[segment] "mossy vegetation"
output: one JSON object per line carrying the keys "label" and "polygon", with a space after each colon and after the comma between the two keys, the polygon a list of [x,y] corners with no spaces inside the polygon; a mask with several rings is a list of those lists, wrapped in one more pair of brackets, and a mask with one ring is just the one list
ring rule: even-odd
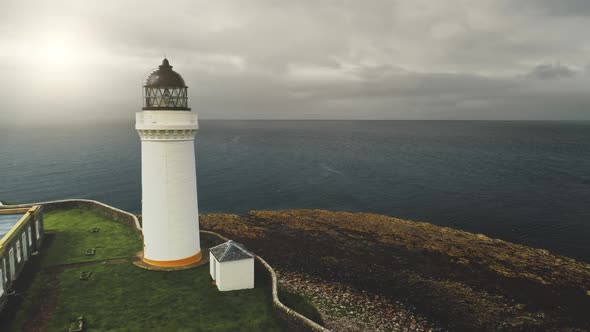
{"label": "mossy vegetation", "polygon": [[[281,327],[273,315],[270,289],[265,287],[231,292],[219,292],[211,282],[207,265],[192,269],[172,272],[150,271],[134,266],[130,261],[122,260],[103,262],[115,258],[130,258],[141,249],[141,242],[129,226],[110,220],[88,210],[73,209],[64,211],[53,211],[45,214],[45,229],[49,232],[47,249],[40,261],[43,269],[35,275],[32,285],[24,292],[22,304],[7,327],[10,331],[33,330],[66,331],[72,319],[83,316],[86,331],[280,331]],[[91,247],[97,248],[95,256],[85,256],[85,250]],[[94,227],[99,228],[99,232],[92,233],[88,230]],[[81,274],[91,276],[86,280],[80,280]],[[76,263],[84,263],[83,267]]]}

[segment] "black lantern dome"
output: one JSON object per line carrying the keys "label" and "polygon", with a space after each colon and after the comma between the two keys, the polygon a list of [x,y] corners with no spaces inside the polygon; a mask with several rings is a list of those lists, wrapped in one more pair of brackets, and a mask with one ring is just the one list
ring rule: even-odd
{"label": "black lantern dome", "polygon": [[172,70],[173,66],[170,66],[169,61],[165,58],[159,68],[149,75],[144,86],[144,105],[143,110],[164,110],[189,111],[188,104],[188,100],[187,87],[181,75]]}

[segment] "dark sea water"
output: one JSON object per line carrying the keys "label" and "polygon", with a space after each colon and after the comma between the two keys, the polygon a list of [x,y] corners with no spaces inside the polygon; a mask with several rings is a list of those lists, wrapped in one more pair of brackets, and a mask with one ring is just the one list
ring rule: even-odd
{"label": "dark sea water", "polygon": [[[333,210],[373,212],[448,226],[549,250],[590,262],[590,122],[482,122],[460,121],[201,121],[197,142],[198,193],[201,212],[219,212],[242,213],[252,209],[272,209],[317,208]],[[0,201],[26,202],[68,198],[91,198],[134,212],[140,212],[140,143],[132,122],[113,124],[97,124],[79,127],[0,128]]]}

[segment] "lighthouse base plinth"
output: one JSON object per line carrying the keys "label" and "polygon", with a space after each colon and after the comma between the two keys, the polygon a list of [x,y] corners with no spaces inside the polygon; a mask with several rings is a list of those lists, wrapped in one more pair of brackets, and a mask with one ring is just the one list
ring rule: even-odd
{"label": "lighthouse base plinth", "polygon": [[157,261],[148,259],[143,256],[143,251],[139,252],[136,256],[141,259],[136,261],[133,264],[139,267],[150,270],[170,271],[183,270],[188,269],[200,266],[209,263],[209,257],[208,253],[203,254],[202,250],[196,254],[192,256],[183,259],[170,261]]}

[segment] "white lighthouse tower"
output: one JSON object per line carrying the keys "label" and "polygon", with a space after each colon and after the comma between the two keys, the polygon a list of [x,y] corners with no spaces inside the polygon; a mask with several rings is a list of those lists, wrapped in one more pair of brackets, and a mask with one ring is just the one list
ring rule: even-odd
{"label": "white lighthouse tower", "polygon": [[136,128],[141,139],[142,166],[142,224],[144,241],[143,260],[146,264],[157,267],[170,268],[187,266],[198,262],[201,258],[198,216],[194,138],[198,128],[197,114],[193,113],[188,106],[187,87],[181,75],[172,70],[168,60],[164,59],[161,66],[148,77],[144,87],[144,106],[142,111],[136,113]]}

